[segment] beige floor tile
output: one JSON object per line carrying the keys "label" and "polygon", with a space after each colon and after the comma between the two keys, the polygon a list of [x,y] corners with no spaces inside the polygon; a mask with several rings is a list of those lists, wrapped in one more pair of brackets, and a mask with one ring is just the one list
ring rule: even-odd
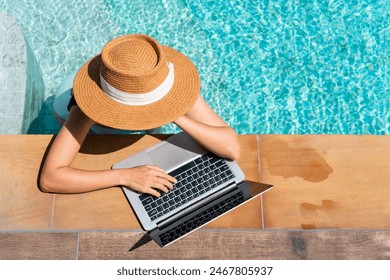
{"label": "beige floor tile", "polygon": [[258,229],[262,228],[261,205],[261,201],[260,197],[259,197],[237,208],[217,219],[210,223],[205,226],[205,228],[226,228],[230,229],[235,228],[256,228]]}
{"label": "beige floor tile", "polygon": [[53,229],[57,229],[78,230],[78,229],[89,230],[93,229],[98,230],[125,229],[139,229],[140,226],[121,190],[118,188],[92,192],[86,194],[64,195],[56,194],[53,225]]}
{"label": "beige floor tile", "polygon": [[265,135],[260,137],[261,155],[262,180],[275,185],[273,189],[264,195],[264,215],[266,228],[302,228],[306,229],[323,228],[353,228],[390,229],[390,136],[355,136],[325,135],[293,136]]}
{"label": "beige floor tile", "polygon": [[52,136],[20,135],[0,135],[0,230],[21,229],[50,229],[52,216],[53,202],[54,195],[41,193],[37,185],[37,177],[42,157],[45,151],[46,146],[51,141]]}

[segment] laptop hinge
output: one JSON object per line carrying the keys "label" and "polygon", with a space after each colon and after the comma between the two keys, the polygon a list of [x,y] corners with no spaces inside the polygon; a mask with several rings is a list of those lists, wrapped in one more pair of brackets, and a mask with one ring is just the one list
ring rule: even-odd
{"label": "laptop hinge", "polygon": [[210,201],[211,201],[237,188],[237,186],[236,182],[231,182],[230,184],[210,195],[202,199],[191,204],[182,210],[171,216],[165,219],[158,222],[157,221],[157,226],[160,228],[165,227],[165,226],[187,214],[195,209],[203,206]]}

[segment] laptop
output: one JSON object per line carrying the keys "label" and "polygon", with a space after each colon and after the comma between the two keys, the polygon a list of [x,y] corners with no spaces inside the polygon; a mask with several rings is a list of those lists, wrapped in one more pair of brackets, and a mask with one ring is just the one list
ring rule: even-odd
{"label": "laptop", "polygon": [[123,168],[129,168],[141,165],[150,164],[158,165],[177,180],[173,189],[167,193],[163,193],[158,197],[137,192],[128,188],[122,187],[124,193],[142,227],[152,239],[161,247],[167,246],[188,234],[265,192],[273,186],[269,185],[246,181],[244,174],[236,162],[222,158],[208,151],[202,147],[185,132],[181,132],[161,142],[123,160],[113,165],[112,169]]}

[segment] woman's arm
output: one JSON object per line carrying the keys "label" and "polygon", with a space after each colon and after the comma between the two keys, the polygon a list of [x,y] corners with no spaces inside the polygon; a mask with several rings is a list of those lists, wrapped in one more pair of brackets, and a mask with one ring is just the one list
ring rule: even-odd
{"label": "woman's arm", "polygon": [[222,157],[225,157],[234,160],[238,159],[240,155],[240,146],[236,132],[217,115],[206,103],[200,95],[195,104],[188,113],[174,122],[185,131],[200,144],[207,149]]}
{"label": "woman's arm", "polygon": [[[154,195],[159,196],[158,190],[165,192],[172,188],[172,185],[176,180],[159,167],[151,165],[147,165],[124,169],[93,171],[82,170],[71,167],[72,163],[94,122],[87,117],[77,106],[73,106],[66,121],[55,139],[45,160],[40,176],[39,181],[41,190],[46,192],[69,193],[78,193],[87,192],[120,185],[129,187],[137,191]],[[224,122],[205,102],[200,96],[196,103],[190,111],[184,116],[174,122],[183,129],[197,141],[206,148],[223,157],[229,158],[234,160],[238,158],[240,153],[240,147],[235,131]]]}
{"label": "woman's arm", "polygon": [[39,180],[41,190],[46,192],[69,193],[78,193],[91,191],[121,185],[126,186],[138,191],[158,196],[160,195],[156,188],[165,192],[172,188],[172,183],[176,180],[167,174],[157,166],[146,165],[133,168],[125,169],[94,171],[81,170],[70,167],[93,123],[77,106],[73,106],[66,121],[55,139],[45,160]]}

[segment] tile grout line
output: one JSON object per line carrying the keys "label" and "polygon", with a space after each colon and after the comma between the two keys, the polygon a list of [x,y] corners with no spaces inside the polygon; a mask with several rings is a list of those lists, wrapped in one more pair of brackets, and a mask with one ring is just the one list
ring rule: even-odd
{"label": "tile grout line", "polygon": [[264,231],[265,227],[264,214],[263,199],[263,195],[261,195],[260,198],[261,203],[261,207],[262,211],[261,212],[262,228]]}
{"label": "tile grout line", "polygon": [[262,180],[261,167],[260,149],[260,135],[256,135],[257,148],[258,164],[258,173],[260,181]]}
{"label": "tile grout line", "polygon": [[78,230],[77,234],[77,238],[76,251],[75,260],[79,260],[79,251],[80,245],[79,247],[80,243],[80,233]]}
{"label": "tile grout line", "polygon": [[[258,133],[256,136],[257,151],[258,165],[258,174],[260,182],[262,180],[261,171],[261,167],[260,150],[260,137]],[[263,199],[263,195],[260,196],[261,207],[260,205],[261,215],[261,223],[263,231],[265,229],[264,220],[264,214]]]}
{"label": "tile grout line", "polygon": [[53,201],[52,211],[51,216],[51,222],[50,229],[53,230],[54,216],[55,207],[56,199],[56,194],[54,194]]}

